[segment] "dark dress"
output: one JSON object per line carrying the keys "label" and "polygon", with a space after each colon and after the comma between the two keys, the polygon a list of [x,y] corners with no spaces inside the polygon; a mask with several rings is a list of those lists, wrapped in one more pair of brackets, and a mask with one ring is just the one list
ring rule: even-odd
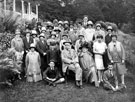
{"label": "dark dress", "polygon": [[[103,56],[103,61],[105,69],[107,69],[108,65],[110,62],[109,58],[108,57],[107,50],[106,50]],[[111,42],[112,38],[111,40],[111,35],[107,34],[105,37],[105,42],[107,46],[109,46],[107,45]]]}

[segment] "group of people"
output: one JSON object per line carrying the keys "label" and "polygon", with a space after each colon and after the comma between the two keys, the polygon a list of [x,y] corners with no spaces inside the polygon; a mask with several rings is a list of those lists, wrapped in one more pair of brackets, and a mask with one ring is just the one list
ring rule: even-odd
{"label": "group of people", "polygon": [[[103,86],[112,90],[117,91],[121,86],[126,88],[124,77],[126,73],[125,62],[125,51],[123,45],[117,39],[117,35],[114,31],[112,26],[108,25],[107,29],[103,29],[101,24],[99,23],[94,24],[92,21],[88,21],[88,17],[84,17],[83,21],[79,21],[76,23],[70,23],[67,21],[59,21],[56,19],[52,22],[49,21],[44,25],[38,22],[36,26],[32,29],[26,28],[24,37],[22,37],[20,30],[16,29],[14,39],[12,39],[11,44],[11,48],[14,48],[16,52],[19,52],[21,57],[18,58],[19,55],[16,55],[16,60],[22,60],[23,71],[25,74],[27,82],[36,82],[42,80],[46,81],[50,85],[56,86],[58,83],[67,82],[67,76],[70,75],[69,70],[73,71],[75,74],[75,83],[77,87],[82,88],[83,82],[91,83],[95,83],[95,86],[98,87],[102,84]],[[121,84],[118,83],[118,79],[119,75],[121,80]],[[112,78],[114,79],[113,83],[111,82]]]}

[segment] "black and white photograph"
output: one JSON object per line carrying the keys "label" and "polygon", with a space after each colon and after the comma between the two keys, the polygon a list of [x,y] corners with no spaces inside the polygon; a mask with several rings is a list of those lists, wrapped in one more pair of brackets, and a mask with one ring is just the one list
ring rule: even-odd
{"label": "black and white photograph", "polygon": [[135,0],[0,0],[0,102],[135,102],[135,68],[134,70],[135,62]]}

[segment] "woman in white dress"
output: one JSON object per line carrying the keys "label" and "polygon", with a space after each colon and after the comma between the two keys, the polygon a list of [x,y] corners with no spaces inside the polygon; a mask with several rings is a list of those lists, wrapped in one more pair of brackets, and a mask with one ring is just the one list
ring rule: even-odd
{"label": "woman in white dress", "polygon": [[35,51],[35,46],[36,45],[32,44],[30,46],[30,51],[27,53],[26,58],[26,71],[27,81],[30,82],[36,82],[42,80],[41,72],[40,68],[41,64],[40,56],[38,52]]}
{"label": "woman in white dress", "polygon": [[105,52],[107,48],[107,47],[104,41],[103,40],[103,36],[102,35],[98,35],[97,37],[97,41],[95,42],[94,42],[93,46],[93,50],[94,54],[96,67],[98,72],[98,81],[99,83],[103,81],[103,79],[102,79],[104,67],[103,62],[103,55]]}

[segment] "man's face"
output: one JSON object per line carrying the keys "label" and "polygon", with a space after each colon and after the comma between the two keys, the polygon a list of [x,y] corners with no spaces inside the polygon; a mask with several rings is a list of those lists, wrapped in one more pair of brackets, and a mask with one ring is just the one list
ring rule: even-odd
{"label": "man's face", "polygon": [[85,22],[88,21],[88,17],[84,17],[84,20]]}
{"label": "man's face", "polygon": [[30,37],[30,33],[28,33],[27,32],[26,37]]}
{"label": "man's face", "polygon": [[16,37],[20,37],[20,34],[16,34]]}
{"label": "man's face", "polygon": [[56,66],[55,65],[54,62],[50,62],[49,66],[52,67]]}
{"label": "man's face", "polygon": [[112,33],[112,30],[108,30],[108,33]]}

